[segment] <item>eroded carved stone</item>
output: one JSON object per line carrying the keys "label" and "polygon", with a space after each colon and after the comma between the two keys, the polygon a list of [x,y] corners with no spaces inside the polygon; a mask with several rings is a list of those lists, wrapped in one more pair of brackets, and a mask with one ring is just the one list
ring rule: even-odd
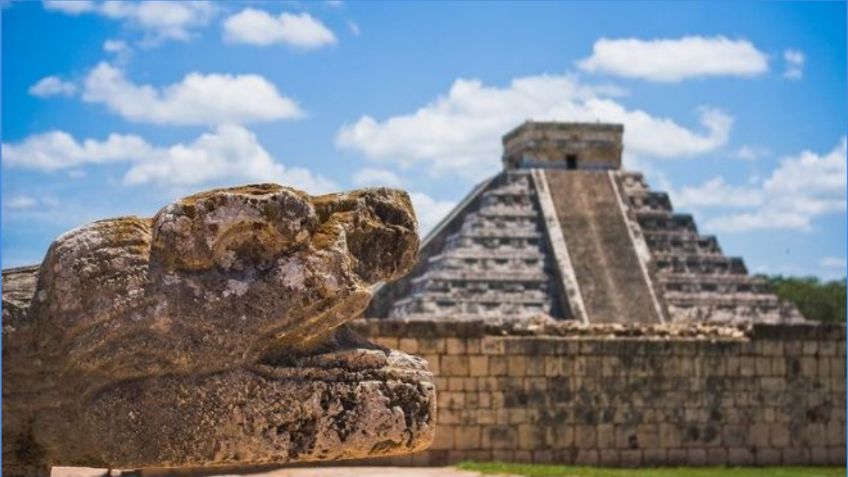
{"label": "eroded carved stone", "polygon": [[151,219],[128,217],[99,221],[65,233],[52,244],[41,267],[3,271],[3,475],[42,475],[51,464],[114,467],[174,466],[280,462],[363,457],[409,452],[425,448],[433,438],[435,412],[434,385],[423,360],[367,343],[340,325],[360,314],[369,303],[372,283],[402,277],[415,262],[419,243],[411,204],[406,193],[383,188],[313,197],[291,188],[265,184],[199,193],[165,207]]}

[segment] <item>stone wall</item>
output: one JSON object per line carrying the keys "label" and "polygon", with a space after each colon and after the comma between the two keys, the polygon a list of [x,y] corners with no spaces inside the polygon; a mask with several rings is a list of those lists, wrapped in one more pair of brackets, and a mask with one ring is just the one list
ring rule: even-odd
{"label": "stone wall", "polygon": [[384,345],[424,356],[437,376],[438,426],[434,444],[426,452],[389,460],[394,464],[442,465],[468,459],[617,466],[686,465],[736,465],[845,464],[845,328],[841,326],[791,325],[759,325],[745,331],[725,328],[640,327],[572,327],[553,335],[546,331],[518,330],[472,322],[408,322],[388,320],[357,321],[354,329]]}

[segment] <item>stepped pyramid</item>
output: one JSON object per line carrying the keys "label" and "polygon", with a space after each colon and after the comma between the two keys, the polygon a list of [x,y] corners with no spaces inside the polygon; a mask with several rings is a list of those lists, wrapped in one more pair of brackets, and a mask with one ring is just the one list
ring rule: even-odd
{"label": "stepped pyramid", "polygon": [[447,320],[522,319],[543,315],[588,323],[639,323],[692,322],[729,323],[764,322],[799,322],[804,320],[794,306],[780,302],[762,278],[749,276],[742,258],[724,256],[715,237],[699,234],[692,215],[675,213],[667,193],[651,191],[640,173],[621,170],[623,126],[610,124],[540,122],[528,121],[504,136],[503,172],[479,184],[423,241],[418,265],[404,279],[379,286],[366,316],[379,318]]}

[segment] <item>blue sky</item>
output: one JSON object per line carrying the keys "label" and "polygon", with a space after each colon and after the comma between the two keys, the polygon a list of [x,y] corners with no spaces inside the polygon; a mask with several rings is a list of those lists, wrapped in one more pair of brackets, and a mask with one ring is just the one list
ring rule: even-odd
{"label": "blue sky", "polygon": [[527,118],[624,122],[626,166],[645,172],[652,187],[669,191],[677,209],[694,213],[702,232],[717,234],[726,253],[743,256],[752,272],[844,277],[846,240],[845,191],[846,8],[843,2],[769,3],[505,2],[459,2],[103,3],[99,2],[5,3],[2,9],[2,259],[5,267],[39,262],[57,234],[92,220],[117,215],[150,215],[174,198],[210,187],[261,181],[279,182],[317,193],[373,185],[393,185],[410,190],[424,229],[430,227],[478,182],[500,169],[500,136]]}

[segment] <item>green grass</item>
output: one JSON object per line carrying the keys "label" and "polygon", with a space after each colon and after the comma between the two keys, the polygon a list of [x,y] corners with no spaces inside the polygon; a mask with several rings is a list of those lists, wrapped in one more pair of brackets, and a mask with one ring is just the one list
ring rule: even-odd
{"label": "green grass", "polygon": [[523,464],[516,464],[497,462],[464,462],[457,465],[459,469],[476,471],[486,474],[508,474],[531,477],[843,477],[847,474],[844,468],[834,467],[678,467],[629,469],[551,465]]}

